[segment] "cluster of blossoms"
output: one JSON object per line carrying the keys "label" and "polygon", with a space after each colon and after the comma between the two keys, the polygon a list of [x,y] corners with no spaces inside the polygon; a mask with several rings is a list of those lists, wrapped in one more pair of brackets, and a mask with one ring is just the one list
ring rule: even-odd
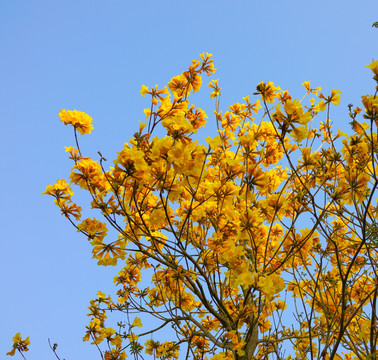
{"label": "cluster of blossoms", "polygon": [[71,125],[83,135],[86,134],[90,134],[93,129],[92,120],[90,116],[83,112],[75,110],[72,111],[63,109],[59,114],[60,120],[66,125]]}

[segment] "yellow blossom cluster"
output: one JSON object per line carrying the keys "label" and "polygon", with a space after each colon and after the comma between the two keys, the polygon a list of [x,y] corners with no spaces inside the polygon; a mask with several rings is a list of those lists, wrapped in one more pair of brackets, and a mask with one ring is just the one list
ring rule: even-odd
{"label": "yellow blossom cluster", "polygon": [[[173,77],[165,88],[141,86],[141,96],[151,96],[151,105],[144,111],[147,120],[117,155],[112,165],[105,171],[106,159],[100,154],[100,161],[81,155],[78,145],[66,149],[74,163],[68,184],[64,179],[48,186],[45,193],[54,197],[57,204],[78,230],[87,236],[93,246],[93,256],[100,265],[124,265],[113,279],[117,289],[117,300],[113,301],[101,293],[90,304],[90,320],[84,340],[90,340],[97,345],[107,342],[110,348],[103,351],[105,359],[124,359],[127,352],[135,356],[145,353],[158,359],[178,359],[181,354],[191,354],[192,359],[233,360],[267,359],[271,356],[284,359],[315,357],[334,359],[340,348],[346,351],[345,358],[368,358],[368,343],[378,339],[377,320],[374,306],[377,296],[376,270],[378,265],[378,206],[374,206],[378,184],[378,104],[376,94],[361,97],[364,114],[360,108],[350,108],[351,134],[333,130],[329,115],[333,107],[341,102],[341,91],[333,89],[328,96],[306,81],[304,98],[299,100],[271,82],[257,84],[255,101],[248,96],[224,110],[220,109],[221,90],[217,79],[210,82],[210,97],[215,103],[214,134],[206,133],[204,143],[198,135],[208,119],[205,111],[189,102],[190,95],[200,90],[204,76],[215,72],[211,54],[202,54],[183,73]],[[92,209],[99,211],[104,221],[88,218],[79,223],[80,207],[71,208],[71,183],[90,193]],[[90,118],[81,113],[62,110],[60,118],[83,134],[91,131]],[[118,331],[107,325],[107,312],[122,312],[122,322]],[[177,339],[152,340],[148,335],[164,331],[167,327],[173,329]],[[109,228],[119,233],[117,240],[106,243]],[[148,321],[135,317],[135,313],[161,321],[156,327]],[[292,354],[284,357],[282,348],[291,346]],[[377,76],[377,60],[368,66]],[[165,134],[157,137],[156,130],[160,125]],[[295,312],[294,319],[287,321],[286,314]],[[142,277],[147,277],[149,286],[145,286]]]}
{"label": "yellow blossom cluster", "polygon": [[30,345],[30,342],[29,337],[28,337],[23,340],[20,333],[17,333],[13,338],[13,343],[12,350],[5,355],[7,355],[14,356],[16,351],[19,351],[23,357],[22,352],[25,352],[29,350],[28,345]]}
{"label": "yellow blossom cluster", "polygon": [[63,109],[59,114],[60,120],[66,125],[71,125],[81,133],[79,134],[90,134],[93,129],[92,120],[90,116],[83,112],[75,110],[72,111]]}

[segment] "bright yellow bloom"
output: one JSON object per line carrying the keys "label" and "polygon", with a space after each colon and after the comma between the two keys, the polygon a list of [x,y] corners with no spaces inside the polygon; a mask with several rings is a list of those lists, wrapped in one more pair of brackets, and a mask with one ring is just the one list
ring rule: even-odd
{"label": "bright yellow bloom", "polygon": [[131,342],[138,340],[139,336],[135,334],[132,332],[128,335],[128,337]]}
{"label": "bright yellow bloom", "polygon": [[218,81],[220,80],[216,79],[218,80],[213,80],[209,82],[208,87],[212,88],[213,90],[214,91],[210,94],[210,98],[213,98],[220,95],[220,89],[218,85]]}
{"label": "bright yellow bloom", "polygon": [[73,194],[73,192],[71,188],[69,183],[67,183],[65,179],[58,179],[56,184],[52,185],[48,185],[46,188],[46,191],[41,194],[45,194],[50,195],[56,198],[56,199],[59,204],[59,200],[70,201]]}
{"label": "bright yellow bloom", "polygon": [[[257,283],[257,273],[252,273],[247,270],[248,271],[242,271],[238,276],[236,279],[236,284],[239,285],[240,285],[246,288]],[[244,265],[244,264],[245,263],[241,264]]]}
{"label": "bright yellow bloom", "polygon": [[210,53],[205,52],[207,53],[202,52],[204,53],[200,54],[200,56],[203,61],[207,60],[211,57],[214,56]]}
{"label": "bright yellow bloom", "polygon": [[145,123],[141,123],[139,120],[139,133],[141,134],[143,130],[148,124],[147,122]]}
{"label": "bright yellow bloom", "polygon": [[257,284],[258,286],[264,294],[266,294],[268,298],[272,298],[274,294],[278,293],[281,291],[285,288],[285,284],[283,279],[277,274],[272,273],[274,274],[272,274],[268,276],[261,276]]}
{"label": "bright yellow bloom", "polygon": [[300,142],[308,137],[309,132],[306,126],[294,127],[293,125],[293,130],[292,135],[295,140],[299,143]]}
{"label": "bright yellow bloom", "polygon": [[145,110],[144,108],[145,118],[145,119],[149,118],[151,115],[151,109],[150,108],[146,108]]}
{"label": "bright yellow bloom", "polygon": [[371,326],[371,320],[367,319],[365,319],[362,324],[360,332],[360,337],[367,342],[368,342],[370,338]]}
{"label": "bright yellow bloom", "polygon": [[104,355],[103,356],[104,360],[115,360],[113,359],[120,360],[125,360],[127,357],[127,355],[125,351],[121,351],[120,346],[116,348],[118,349],[111,348],[113,349],[105,351]]}
{"label": "bright yellow bloom", "polygon": [[249,95],[245,97],[243,97],[243,100],[245,100],[247,104],[246,107],[247,110],[252,111],[256,114],[262,106],[261,105],[259,100],[258,100],[253,104],[251,104],[249,99]]}
{"label": "bright yellow bloom", "polygon": [[108,244],[103,243],[102,239],[97,237],[92,240],[93,250],[92,249],[93,254],[93,258],[98,259],[98,265],[102,265],[105,266],[109,265],[116,266],[118,259],[124,259],[125,255],[124,242],[118,240],[112,243]]}
{"label": "bright yellow bloom", "polygon": [[122,345],[123,340],[120,335],[117,335],[115,336],[111,339],[111,343],[114,345],[118,348],[120,348]]}
{"label": "bright yellow bloom", "polygon": [[65,151],[70,153],[70,157],[69,158],[75,161],[75,162],[79,160],[80,158],[79,150],[71,146],[69,147],[65,147]]}
{"label": "bright yellow bloom", "polygon": [[165,208],[160,208],[154,210],[149,217],[149,222],[150,226],[154,226],[157,225],[160,227],[167,222],[166,217],[166,213],[164,209]]}
{"label": "bright yellow bloom", "polygon": [[88,235],[89,239],[90,240],[96,238],[100,239],[101,241],[106,235],[108,230],[106,224],[102,222],[95,219],[88,218],[81,222],[78,226],[77,225],[78,231],[83,231]]}
{"label": "bright yellow bloom", "polygon": [[367,96],[362,96],[362,102],[365,108],[367,113],[370,114],[373,112],[376,114],[378,113],[378,98],[377,96],[369,95],[371,96],[365,95]]}
{"label": "bright yellow bloom", "polygon": [[134,322],[133,320],[132,326],[142,327],[143,326],[140,318],[139,317],[135,317]]}
{"label": "bright yellow bloom", "polygon": [[114,329],[109,327],[109,328],[104,329],[102,332],[102,336],[105,338],[109,338],[109,339],[115,334],[115,330]]}
{"label": "bright yellow bloom", "polygon": [[83,341],[87,341],[91,338],[93,338],[94,339],[93,344],[98,344],[102,342],[104,338],[102,332],[103,325],[101,320],[97,318],[93,318],[86,328],[87,329],[86,334],[83,338]]}
{"label": "bright yellow bloom", "polygon": [[209,59],[212,57],[212,54],[206,53],[207,54],[204,53],[200,54],[200,56],[203,61],[201,66],[202,68],[201,70],[207,74],[207,76],[208,76],[215,73],[216,72],[216,68],[215,68],[213,63],[213,59]]}
{"label": "bright yellow bloom", "polygon": [[340,90],[332,89],[330,100],[330,102],[334,104],[334,105],[338,105],[340,102],[340,95],[341,91]]}
{"label": "bright yellow bloom", "polygon": [[147,86],[143,85],[142,86],[140,92],[143,97],[145,97],[146,94],[150,93],[150,92]]}
{"label": "bright yellow bloom", "polygon": [[148,89],[150,88],[146,87],[148,86],[142,85],[140,92],[143,97],[145,97],[146,94],[151,94],[152,96],[152,101],[155,106],[158,102],[158,100],[162,100],[164,97],[161,95],[168,94],[169,94],[167,88],[165,87],[164,89],[160,90],[158,89],[158,85],[155,85],[155,88]]}
{"label": "bright yellow bloom", "polygon": [[118,157],[114,162],[116,166],[114,171],[118,173],[118,172],[125,173],[129,176],[132,176],[139,179],[149,175],[149,169],[148,165],[145,160],[145,156],[144,152],[134,147],[130,148],[126,143],[124,149],[118,153]]}
{"label": "bright yellow bloom", "polygon": [[186,115],[186,119],[190,122],[193,127],[194,131],[202,127],[206,124],[206,120],[208,117],[205,112],[202,109],[196,108],[196,110],[194,105],[192,105],[190,109],[188,111]]}
{"label": "bright yellow bloom", "polygon": [[165,119],[162,121],[162,125],[167,129],[168,135],[172,136],[174,139],[179,137],[185,134],[188,134],[194,132],[194,129],[192,125],[186,118],[182,117],[175,116],[175,117],[169,119]]}
{"label": "bright yellow bloom", "polygon": [[209,136],[205,139],[206,141],[209,145],[211,149],[216,149],[218,147],[222,146],[222,141],[218,134],[213,138]]}
{"label": "bright yellow bloom", "polygon": [[324,111],[326,108],[326,104],[322,99],[318,104],[314,106],[314,110],[317,111]]}
{"label": "bright yellow bloom", "polygon": [[271,323],[270,320],[264,319],[260,319],[258,325],[259,325],[259,329],[261,333],[263,333],[269,331],[271,327]]}
{"label": "bright yellow bloom", "polygon": [[93,188],[97,188],[101,190],[104,190],[108,184],[106,182],[105,177],[102,171],[99,163],[89,158],[81,158],[75,165],[72,169],[70,176],[72,182],[84,189]]}
{"label": "bright yellow bloom", "polygon": [[318,92],[321,91],[321,87],[313,88],[310,87],[310,81],[306,81],[301,84],[306,88],[307,92],[307,94],[313,93],[313,94],[317,95]]}
{"label": "bright yellow bloom", "polygon": [[257,91],[260,95],[261,93],[262,100],[267,102],[268,103],[273,103],[275,99],[279,97],[279,91],[281,90],[280,88],[275,86],[273,82],[269,81],[267,83],[261,82],[257,87]]}
{"label": "bright yellow bloom", "polygon": [[293,100],[287,100],[285,104],[284,103],[284,107],[286,114],[290,116],[290,121],[304,125],[308,123],[311,119],[311,114],[308,112],[304,112],[303,109],[302,105],[295,99]]}
{"label": "bright yellow bloom", "polygon": [[62,109],[58,115],[63,123],[66,125],[70,124],[82,134],[90,134],[93,127],[92,123],[92,119],[90,116],[83,112],[75,110],[72,111],[68,110]]}
{"label": "bright yellow bloom", "polygon": [[180,98],[186,95],[186,93],[189,93],[187,78],[186,77],[182,75],[178,75],[178,76],[173,77],[169,83],[168,84],[170,91],[174,94],[175,98]]}
{"label": "bright yellow bloom", "polygon": [[226,354],[224,353],[219,353],[215,355],[214,355],[209,359],[211,360],[225,360],[226,358]]}
{"label": "bright yellow bloom", "polygon": [[371,69],[375,75],[378,75],[378,60],[375,61],[374,58],[371,63],[368,65],[366,65],[366,67]]}
{"label": "bright yellow bloom", "polygon": [[[319,98],[324,99],[326,102],[326,104],[331,103],[335,104],[333,105],[338,105],[340,102],[340,95],[341,91],[336,89],[332,89],[331,94],[327,99],[322,93],[319,96]],[[320,106],[320,103],[319,104]]]}
{"label": "bright yellow bloom", "polygon": [[[196,71],[192,72],[187,71],[182,74],[186,77],[188,85],[188,91],[193,90],[193,92],[197,92],[200,88],[202,84],[202,77]],[[186,94],[187,95],[190,93]]]}
{"label": "bright yellow bloom", "polygon": [[79,220],[81,217],[81,207],[76,204],[70,204],[68,205],[66,201],[62,202],[59,202],[60,210],[61,208],[62,215],[65,215],[68,219],[70,214],[71,215],[77,220]]}
{"label": "bright yellow bloom", "polygon": [[7,355],[13,356],[15,355],[15,351],[18,350],[19,352],[28,351],[28,345],[30,345],[30,341],[28,336],[25,340],[22,340],[21,334],[19,333],[17,333],[13,338],[13,347],[11,351],[6,354]]}

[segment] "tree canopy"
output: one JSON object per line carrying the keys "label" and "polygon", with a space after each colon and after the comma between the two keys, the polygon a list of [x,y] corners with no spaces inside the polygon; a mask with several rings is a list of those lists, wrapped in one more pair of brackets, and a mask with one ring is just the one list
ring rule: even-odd
{"label": "tree canopy", "polygon": [[[46,188],[45,194],[51,195],[64,216],[91,242],[98,265],[123,265],[114,277],[116,294],[105,294],[100,291],[89,307],[90,320],[84,338],[98,347],[100,359],[123,359],[128,355],[140,359],[252,360],[257,359],[376,359],[377,338],[378,242],[377,164],[378,160],[378,60],[369,64],[376,86],[372,95],[363,95],[361,108],[349,105],[350,132],[332,129],[331,109],[340,103],[340,90],[333,90],[328,96],[308,81],[303,83],[303,96],[299,101],[271,82],[257,84],[255,93],[221,111],[221,89],[217,79],[209,81],[210,97],[214,103],[214,114],[210,116],[190,102],[190,95],[200,90],[204,76],[216,73],[211,54],[204,53],[181,74],[172,78],[164,88],[142,86],[141,95],[151,100],[145,111],[146,121],[120,151],[112,163],[99,153],[97,159],[87,156],[80,147],[77,133],[89,134],[93,128],[91,116],[79,111],[63,110],[59,113],[60,120],[74,129],[75,145],[65,149],[74,164],[68,180],[61,179]],[[80,206],[73,201],[73,185],[90,194],[92,201]],[[28,341],[17,334],[10,355],[27,350]],[[206,121],[214,121],[217,130],[203,141],[197,135],[206,125]],[[81,218],[82,206],[93,209],[99,213],[96,218]],[[166,133],[163,137],[155,135],[158,128]]]}

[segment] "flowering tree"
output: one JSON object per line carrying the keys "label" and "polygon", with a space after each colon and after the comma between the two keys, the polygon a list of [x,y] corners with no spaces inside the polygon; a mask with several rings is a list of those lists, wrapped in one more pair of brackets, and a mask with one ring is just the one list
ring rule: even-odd
{"label": "flowering tree", "polygon": [[[93,245],[93,256],[101,266],[122,264],[122,269],[113,277],[118,291],[114,297],[101,293],[89,305],[91,319],[84,338],[97,346],[102,359],[123,359],[129,354],[136,358],[238,360],[265,359],[376,359],[377,338],[378,246],[377,164],[378,160],[378,100],[375,94],[361,97],[365,111],[349,105],[349,113],[352,135],[332,130],[331,107],[340,103],[340,91],[334,89],[328,97],[305,81],[303,98],[299,101],[270,82],[258,84],[254,101],[245,96],[242,103],[233,104],[224,113],[220,109],[221,90],[216,79],[208,83],[215,106],[216,133],[201,144],[196,138],[197,131],[206,125],[207,114],[189,102],[190,95],[200,90],[203,74],[210,75],[216,72],[210,54],[202,54],[185,72],[172,78],[165,89],[142,87],[141,95],[150,97],[151,105],[145,112],[147,121],[119,153],[111,168],[100,152],[98,161],[82,153],[76,133],[88,134],[92,131],[91,118],[82,112],[62,110],[59,115],[62,122],[73,126],[77,146],[65,148],[74,162],[69,181],[59,179],[56,184],[47,186],[45,194],[53,196],[62,213]],[[99,218],[81,219],[81,207],[72,201],[72,185],[76,185],[92,196],[91,208],[99,212]],[[106,319],[108,312],[119,313],[117,327]],[[369,66],[378,84],[378,61],[373,61]],[[118,232],[118,237],[106,240],[109,227]],[[166,136],[153,136],[156,127],[165,128]]]}

